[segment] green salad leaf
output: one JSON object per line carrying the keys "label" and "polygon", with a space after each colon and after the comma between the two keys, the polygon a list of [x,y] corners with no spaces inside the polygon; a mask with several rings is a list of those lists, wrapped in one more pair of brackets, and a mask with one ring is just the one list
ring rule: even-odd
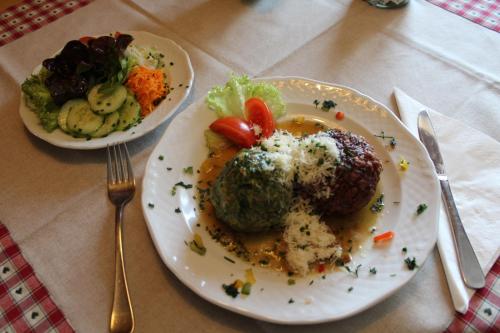
{"label": "green salad leaf", "polygon": [[274,85],[267,83],[253,83],[246,75],[238,76],[232,75],[225,86],[215,86],[209,91],[206,98],[206,102],[209,108],[215,111],[219,118],[230,116],[244,117],[243,113],[245,101],[253,97],[261,98],[266,104],[276,119],[285,114],[285,104],[278,89]]}
{"label": "green salad leaf", "polygon": [[49,91],[43,82],[43,72],[39,75],[33,75],[22,83],[21,88],[25,96],[25,100],[28,107],[32,110],[37,113],[43,127],[49,132],[51,132],[58,127],[57,120],[59,110],[58,106],[54,102]]}

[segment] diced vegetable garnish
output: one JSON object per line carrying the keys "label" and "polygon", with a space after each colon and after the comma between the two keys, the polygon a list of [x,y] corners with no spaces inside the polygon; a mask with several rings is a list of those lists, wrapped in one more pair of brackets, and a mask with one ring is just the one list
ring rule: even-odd
{"label": "diced vegetable garnish", "polygon": [[254,276],[253,271],[250,267],[249,269],[245,270],[245,277],[247,282],[251,284],[255,284],[256,282],[256,280]]}
{"label": "diced vegetable garnish", "polygon": [[400,167],[402,171],[407,171],[409,169],[410,163],[409,161],[408,161],[403,158],[401,158],[399,164]]}
{"label": "diced vegetable garnish", "polygon": [[198,254],[203,256],[206,252],[206,248],[204,247],[202,239],[200,235],[198,234],[194,234],[193,240],[189,243],[189,246],[191,250]]}
{"label": "diced vegetable garnish", "polygon": [[373,238],[374,242],[385,241],[391,240],[394,236],[396,234],[392,231],[389,231],[385,232],[376,236]]}

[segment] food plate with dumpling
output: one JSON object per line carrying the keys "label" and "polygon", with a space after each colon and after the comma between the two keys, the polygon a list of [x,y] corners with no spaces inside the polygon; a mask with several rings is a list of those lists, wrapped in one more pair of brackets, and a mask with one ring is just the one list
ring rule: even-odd
{"label": "food plate with dumpling", "polygon": [[[205,100],[193,104],[174,119],[150,156],[143,182],[142,206],[149,230],[158,252],[169,269],[188,287],[205,299],[224,308],[254,318],[276,323],[309,324],[337,320],[354,315],[380,302],[404,286],[423,264],[436,242],[439,187],[432,164],[423,147],[387,107],[351,88],[297,77],[274,77],[236,83],[212,89]],[[232,115],[224,114],[227,106],[243,105],[249,95],[261,98],[273,113],[275,124],[271,132],[261,120],[265,118],[260,112],[253,122],[243,106],[241,116],[256,134],[256,139],[241,132],[236,136],[219,124],[220,120]],[[231,91],[235,89],[248,95],[239,101]],[[220,99],[228,90],[232,100]]]}

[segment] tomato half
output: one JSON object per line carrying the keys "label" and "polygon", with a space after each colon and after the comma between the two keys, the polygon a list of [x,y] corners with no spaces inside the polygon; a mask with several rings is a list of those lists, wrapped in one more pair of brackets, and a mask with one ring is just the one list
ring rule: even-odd
{"label": "tomato half", "polygon": [[231,141],[240,146],[245,148],[249,148],[257,142],[257,139],[253,130],[248,122],[240,118],[231,116],[218,119],[212,123],[209,127],[212,131],[222,135]]}
{"label": "tomato half", "polygon": [[262,131],[262,136],[266,138],[272,135],[276,127],[273,117],[272,113],[267,106],[264,101],[258,98],[249,98],[245,103],[245,115],[248,121],[259,126]]}

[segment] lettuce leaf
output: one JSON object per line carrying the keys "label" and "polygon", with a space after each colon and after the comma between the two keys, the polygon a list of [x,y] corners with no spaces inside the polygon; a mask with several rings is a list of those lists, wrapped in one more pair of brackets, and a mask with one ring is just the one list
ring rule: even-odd
{"label": "lettuce leaf", "polygon": [[225,86],[215,86],[209,91],[206,98],[206,102],[209,108],[216,112],[217,116],[220,118],[228,116],[236,116],[244,118],[243,112],[245,101],[253,97],[261,98],[266,104],[276,119],[282,116],[286,113],[285,104],[278,89],[274,85],[267,83],[253,83],[246,75],[238,76],[232,75]]}
{"label": "lettuce leaf", "polygon": [[59,112],[59,108],[54,102],[49,91],[42,81],[44,75],[42,71],[40,75],[33,75],[22,83],[21,88],[25,97],[26,104],[32,111],[36,112],[45,130],[51,132],[58,127],[57,118]]}

